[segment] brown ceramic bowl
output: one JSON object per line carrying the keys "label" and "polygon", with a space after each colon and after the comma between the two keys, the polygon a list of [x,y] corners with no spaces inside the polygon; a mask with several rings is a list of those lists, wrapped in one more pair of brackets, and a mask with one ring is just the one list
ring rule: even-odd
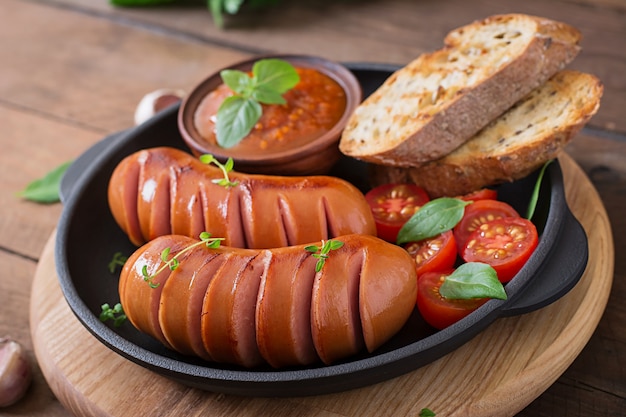
{"label": "brown ceramic bowl", "polygon": [[341,134],[349,118],[362,99],[362,89],[357,79],[351,71],[341,64],[320,57],[297,55],[284,55],[258,56],[229,66],[226,68],[248,71],[256,61],[265,58],[278,58],[289,62],[295,67],[315,69],[334,80],[345,92],[346,100],[345,109],[335,124],[318,136],[307,142],[293,147],[272,150],[272,145],[265,149],[244,150],[239,144],[227,149],[209,141],[200,134],[196,121],[196,113],[204,98],[223,83],[218,70],[203,81],[183,100],[178,113],[178,126],[183,139],[195,155],[210,154],[223,162],[231,156],[234,161],[234,169],[240,172],[282,175],[311,175],[326,174],[341,156],[338,145]]}

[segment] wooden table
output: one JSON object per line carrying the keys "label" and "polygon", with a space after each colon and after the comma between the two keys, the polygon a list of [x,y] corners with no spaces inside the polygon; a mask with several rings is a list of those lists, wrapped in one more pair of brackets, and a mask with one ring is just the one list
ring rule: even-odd
{"label": "wooden table", "polygon": [[[0,157],[0,208],[0,336],[10,335],[25,345],[34,364],[36,360],[30,335],[28,308],[36,266],[61,213],[62,205],[39,205],[21,200],[14,194],[32,180],[80,154],[105,135],[130,127],[136,104],[145,93],[164,86],[188,90],[209,72],[250,55],[269,51],[311,53],[346,62],[367,62],[404,64],[422,52],[437,49],[448,30],[490,14],[518,11],[559,19],[577,27],[583,32],[583,51],[570,67],[596,74],[606,85],[601,110],[567,148],[568,153],[582,168],[601,197],[611,223],[615,252],[613,287],[602,320],[581,354],[552,386],[520,412],[519,416],[625,416],[626,412],[626,262],[620,255],[626,244],[623,210],[626,205],[626,47],[626,5],[622,0],[504,1],[499,2],[451,0],[435,2],[413,2],[406,0],[326,2],[284,1],[282,6],[263,13],[243,14],[228,20],[226,29],[216,29],[206,9],[197,4],[149,9],[120,9],[111,7],[106,0],[3,0],[0,4],[0,118],[2,153]],[[70,412],[55,397],[39,367],[35,365],[35,379],[25,398],[14,406],[0,410],[1,416],[70,416]],[[53,303],[65,303],[60,297]]]}

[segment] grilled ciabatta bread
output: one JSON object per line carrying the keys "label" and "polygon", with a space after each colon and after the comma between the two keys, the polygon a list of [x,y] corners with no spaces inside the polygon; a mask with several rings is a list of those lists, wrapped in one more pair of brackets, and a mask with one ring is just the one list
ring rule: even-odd
{"label": "grilled ciabatta bread", "polygon": [[534,90],[503,115],[495,120],[464,144],[444,157],[415,168],[405,168],[371,165],[372,182],[376,185],[386,183],[414,183],[423,187],[432,198],[443,196],[458,196],[488,186],[525,177],[548,161],[558,156],[561,150],[598,110],[603,89],[601,82],[595,76],[571,70],[564,70],[559,72],[545,84]]}
{"label": "grilled ciabatta bread", "polygon": [[414,167],[448,154],[534,89],[544,83],[559,70],[572,61],[579,51],[580,33],[570,25],[543,18],[520,14],[493,16],[454,30],[447,35],[442,50],[424,54],[393,74],[369,97],[357,109],[345,128],[340,143],[340,150],[346,155],[365,161],[391,166]]}

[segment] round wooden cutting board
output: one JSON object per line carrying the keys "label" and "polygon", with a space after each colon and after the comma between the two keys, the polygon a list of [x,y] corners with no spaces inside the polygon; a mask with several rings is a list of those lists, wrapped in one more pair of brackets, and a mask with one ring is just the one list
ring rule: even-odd
{"label": "round wooden cutting board", "polygon": [[99,342],[81,325],[63,300],[54,265],[54,234],[48,241],[35,274],[30,305],[31,335],[40,367],[51,388],[65,407],[78,416],[98,417],[157,416],[183,417],[204,415],[217,416],[388,416],[418,415],[421,408],[428,408],[441,416],[510,416],[520,411],[550,386],[574,360],[592,335],[606,306],[613,278],[614,248],[609,221],[598,194],[584,173],[568,155],[560,158],[566,186],[566,196],[571,209],[587,233],[589,244],[589,262],[581,280],[570,292],[553,304],[529,314],[499,319],[465,345],[431,364],[397,378],[367,387],[331,395],[291,398],[251,398],[212,393],[186,387],[145,369],[125,359]]}

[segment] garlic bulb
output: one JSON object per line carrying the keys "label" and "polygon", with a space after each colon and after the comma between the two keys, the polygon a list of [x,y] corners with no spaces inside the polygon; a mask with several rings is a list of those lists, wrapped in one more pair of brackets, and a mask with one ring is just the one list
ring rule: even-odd
{"label": "garlic bulb", "polygon": [[13,404],[23,397],[31,382],[32,378],[32,372],[30,363],[27,359],[24,351],[20,344],[7,338],[0,338],[0,407],[5,407]]}
{"label": "garlic bulb", "polygon": [[160,111],[176,103],[181,100],[185,93],[184,91],[176,89],[159,89],[145,95],[140,101],[136,109],[134,117],[135,125],[139,125],[149,119]]}

